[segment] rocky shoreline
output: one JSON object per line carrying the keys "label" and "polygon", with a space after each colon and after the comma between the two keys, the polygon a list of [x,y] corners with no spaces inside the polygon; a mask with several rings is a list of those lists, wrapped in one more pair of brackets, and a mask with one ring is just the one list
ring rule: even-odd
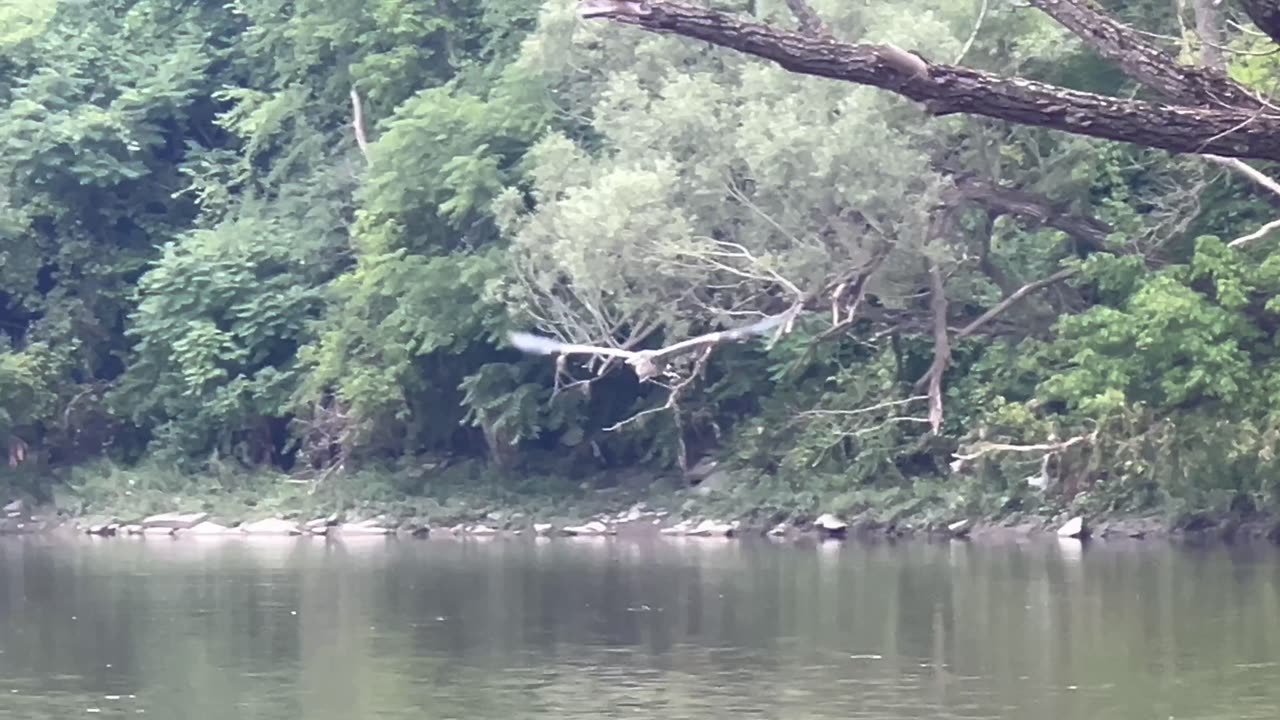
{"label": "rocky shoreline", "polygon": [[396,536],[415,537],[585,536],[742,538],[764,536],[777,539],[834,538],[1016,539],[1037,536],[1083,539],[1168,539],[1246,541],[1263,540],[1280,543],[1280,518],[1261,514],[1250,517],[1195,515],[1179,527],[1160,517],[1127,517],[1091,519],[1080,516],[997,521],[988,519],[960,518],[935,524],[883,523],[861,516],[845,518],[832,513],[763,526],[708,517],[679,517],[680,513],[638,502],[622,512],[597,514],[585,520],[541,520],[513,513],[492,512],[475,520],[435,527],[424,519],[398,519],[382,515],[358,518],[335,512],[320,517],[296,512],[255,519],[227,521],[204,512],[170,512],[135,518],[105,517],[77,517],[56,507],[33,507],[18,499],[0,509],[0,535],[60,532],[102,537],[217,536],[254,537],[306,536],[343,537]]}
{"label": "rocky shoreline", "polygon": [[[962,518],[938,525],[885,524],[825,513],[817,517],[763,526],[704,517],[680,518],[667,509],[651,508],[641,501],[623,512],[597,515],[586,521],[544,521],[517,514],[492,513],[477,521],[434,527],[424,520],[398,520],[384,515],[356,519],[336,512],[317,518],[294,513],[243,521],[219,521],[205,512],[169,512],[137,518],[73,517],[64,511],[49,507],[30,508],[20,500],[5,505],[0,520],[0,535],[60,532],[102,537],[269,536],[316,536],[335,537],[404,536],[408,537],[585,536],[741,538],[767,536],[775,539],[885,537],[895,538],[966,539],[1016,538],[1043,535],[1082,539],[1093,537],[1139,539],[1168,537],[1180,534],[1156,518],[1131,518],[1091,523],[1084,517],[1036,519],[1015,523]],[[1280,539],[1280,527],[1273,522],[1258,522],[1251,525],[1239,524],[1233,532],[1219,532],[1224,537]]]}

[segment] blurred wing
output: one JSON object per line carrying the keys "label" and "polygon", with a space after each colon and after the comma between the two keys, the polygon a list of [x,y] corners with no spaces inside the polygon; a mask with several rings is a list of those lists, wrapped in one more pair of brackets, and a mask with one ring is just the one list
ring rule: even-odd
{"label": "blurred wing", "polygon": [[635,353],[621,349],[564,343],[552,338],[521,332],[510,332],[509,337],[512,346],[524,352],[536,354],[592,354],[628,358],[633,357]]}
{"label": "blurred wing", "polygon": [[764,318],[750,325],[739,328],[706,334],[685,340],[662,349],[656,353],[658,357],[686,352],[701,346],[731,341],[740,341],[755,335],[761,335],[787,321],[795,312],[789,310],[781,314]]}

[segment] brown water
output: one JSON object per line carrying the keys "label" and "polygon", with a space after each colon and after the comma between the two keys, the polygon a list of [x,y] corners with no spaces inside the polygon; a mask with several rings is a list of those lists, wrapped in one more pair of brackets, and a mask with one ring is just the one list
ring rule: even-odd
{"label": "brown water", "polygon": [[150,717],[159,720],[293,720],[581,718],[882,718],[1157,719],[1280,717],[1280,555],[1268,548],[1193,550],[1159,544],[851,544],[798,545],[748,541],[502,540],[257,540],[197,538],[79,540],[0,539],[0,718]]}

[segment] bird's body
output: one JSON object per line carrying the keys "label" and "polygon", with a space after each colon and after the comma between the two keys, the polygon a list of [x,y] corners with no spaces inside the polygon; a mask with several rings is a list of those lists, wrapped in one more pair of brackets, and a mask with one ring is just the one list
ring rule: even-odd
{"label": "bird's body", "polygon": [[508,336],[513,347],[528,353],[549,355],[554,354],[564,355],[585,354],[623,358],[634,370],[642,382],[662,373],[669,358],[698,349],[730,341],[740,341],[766,332],[789,320],[795,313],[790,312],[768,317],[745,327],[705,334],[656,350],[635,350],[561,342],[555,339],[524,332],[513,332]]}

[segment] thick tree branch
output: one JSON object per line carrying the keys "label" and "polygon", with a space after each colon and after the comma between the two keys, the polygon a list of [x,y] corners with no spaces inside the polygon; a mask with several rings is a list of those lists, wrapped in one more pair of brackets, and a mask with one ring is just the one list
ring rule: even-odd
{"label": "thick tree branch", "polygon": [[1238,0],[1237,4],[1241,7],[1257,27],[1278,43],[1280,43],[1280,4],[1273,0]]}
{"label": "thick tree branch", "polygon": [[1094,218],[1074,213],[1056,206],[1051,200],[1043,196],[999,186],[993,183],[973,177],[966,177],[957,180],[954,187],[943,194],[942,201],[946,204],[957,205],[964,202],[971,202],[1001,215],[1013,215],[1034,220],[1038,223],[1061,231],[1069,235],[1082,246],[1095,251],[1105,249],[1107,237],[1112,233],[1112,228],[1107,224]]}
{"label": "thick tree branch", "polygon": [[1222,71],[1214,67],[1185,66],[1163,50],[1149,43],[1132,29],[1096,9],[1093,3],[1080,0],[1030,0],[1030,4],[1038,8],[1082,39],[1101,56],[1117,64],[1125,74],[1177,103],[1205,107],[1259,108],[1263,105],[1254,94],[1228,78]]}
{"label": "thick tree branch", "polygon": [[1280,160],[1280,115],[1249,109],[1174,106],[1086,93],[1019,78],[1008,78],[968,68],[919,62],[914,69],[904,64],[895,47],[842,43],[829,38],[812,37],[735,17],[729,14],[670,0],[582,0],[578,8],[584,18],[600,18],[657,32],[674,33],[772,61],[793,72],[883,88],[920,102],[934,115],[964,113],[1166,150],[1175,153],[1212,153],[1224,156]]}

